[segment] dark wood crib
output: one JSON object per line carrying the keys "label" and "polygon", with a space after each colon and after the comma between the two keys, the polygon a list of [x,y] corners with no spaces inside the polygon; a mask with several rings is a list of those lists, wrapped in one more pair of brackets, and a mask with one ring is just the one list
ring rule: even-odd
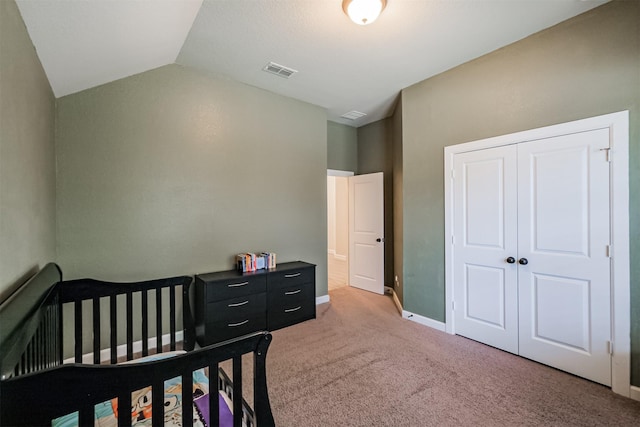
{"label": "dark wood crib", "polygon": [[[111,408],[119,426],[137,425],[138,420],[154,426],[170,425],[166,384],[170,382],[181,391],[169,396],[180,403],[171,414],[177,425],[187,426],[200,423],[205,426],[231,425],[236,426],[274,426],[266,382],[266,355],[271,339],[269,332],[260,332],[211,346],[195,349],[195,332],[189,301],[189,292],[193,277],[185,276],[131,283],[114,283],[87,279],[64,281],[58,265],[49,264],[0,304],[0,426],[42,426],[55,424],[61,419],[79,426],[98,425],[98,407]],[[243,397],[242,355],[253,355],[253,409]],[[232,367],[230,376],[220,368],[224,361]],[[195,387],[196,372],[207,380]],[[118,416],[118,408],[131,408],[131,417],[128,411],[120,411],[124,416]],[[140,400],[132,401],[132,394],[142,392]],[[218,388],[226,394],[225,400],[219,395]]]}

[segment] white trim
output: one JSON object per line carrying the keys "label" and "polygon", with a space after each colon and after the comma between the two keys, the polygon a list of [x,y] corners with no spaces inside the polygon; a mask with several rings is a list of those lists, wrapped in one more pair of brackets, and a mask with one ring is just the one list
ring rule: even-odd
{"label": "white trim", "polygon": [[338,260],[345,261],[347,260],[347,256],[345,255],[334,253],[334,258]]}
{"label": "white trim", "polygon": [[394,303],[395,303],[396,307],[401,315],[403,314],[403,308],[395,291],[394,289],[392,295],[393,299]]}
{"label": "white trim", "polygon": [[[127,356],[127,344],[122,344],[117,347],[116,353],[118,358],[122,358]],[[110,360],[110,348],[100,350],[100,361],[105,362]],[[88,354],[83,354],[82,363],[87,364],[93,364],[93,353],[86,353]],[[142,353],[142,340],[133,342],[133,353]],[[156,337],[148,338],[148,349],[152,350],[156,349]],[[170,344],[170,334],[164,334],[161,341],[163,346]],[[184,337],[183,331],[176,331],[176,342],[182,342]],[[63,364],[75,363],[75,359],[73,357],[63,360]]]}
{"label": "white trim", "polygon": [[445,323],[434,320],[408,311],[402,310],[402,317],[406,319],[420,324],[440,331],[445,332]]}
{"label": "white trim", "polygon": [[327,176],[336,176],[345,177],[354,176],[355,174],[354,172],[350,171],[335,170],[331,169],[327,169]]}
{"label": "white trim", "polygon": [[328,254],[334,256],[334,258],[336,254],[335,249],[328,249]]}
{"label": "white trim", "polygon": [[455,334],[453,306],[453,212],[453,180],[451,173],[455,154],[575,133],[607,128],[610,132],[611,151],[611,241],[614,251],[612,259],[612,337],[614,344],[614,351],[612,357],[612,391],[628,397],[630,394],[630,307],[629,208],[629,173],[628,169],[629,157],[628,151],[629,139],[629,111],[623,111],[595,117],[476,141],[447,147],[444,148],[445,178],[445,272],[446,333]]}
{"label": "white trim", "polygon": [[630,398],[637,401],[640,401],[640,387],[632,386],[630,386]]}
{"label": "white trim", "polygon": [[330,302],[330,298],[328,294],[322,296],[316,297],[316,305],[317,305]]}

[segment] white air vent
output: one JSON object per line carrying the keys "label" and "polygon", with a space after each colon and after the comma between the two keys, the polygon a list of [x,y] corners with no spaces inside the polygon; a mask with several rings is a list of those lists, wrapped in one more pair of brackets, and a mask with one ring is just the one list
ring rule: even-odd
{"label": "white air vent", "polygon": [[270,61],[262,70],[279,76],[285,78],[290,78],[294,74],[299,71],[271,62]]}
{"label": "white air vent", "polygon": [[351,120],[355,120],[360,118],[367,115],[366,114],[366,113],[361,112],[353,110],[354,111],[351,111],[342,115],[341,117],[344,118]]}

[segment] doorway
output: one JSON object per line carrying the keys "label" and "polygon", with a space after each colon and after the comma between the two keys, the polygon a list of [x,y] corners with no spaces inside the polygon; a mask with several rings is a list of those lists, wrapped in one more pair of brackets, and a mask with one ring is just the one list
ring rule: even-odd
{"label": "doorway", "polygon": [[349,234],[348,221],[348,208],[349,204],[348,193],[348,177],[355,174],[349,171],[327,170],[327,210],[328,252],[327,256],[328,276],[328,290],[330,291],[348,286],[348,279],[349,245],[348,238]]}

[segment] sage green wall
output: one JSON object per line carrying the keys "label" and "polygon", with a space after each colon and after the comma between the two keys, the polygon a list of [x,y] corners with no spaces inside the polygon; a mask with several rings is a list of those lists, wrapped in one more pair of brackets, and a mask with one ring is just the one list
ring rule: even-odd
{"label": "sage green wall", "polygon": [[205,74],[177,65],[170,65],[59,99],[57,111],[58,211],[58,259],[68,278],[90,276],[107,280],[130,280],[231,269],[237,252],[269,250],[277,252],[278,262],[302,260],[317,264],[317,296],[327,295],[327,211],[326,180],[327,158],[327,121],[324,109],[225,79]]}
{"label": "sage green wall", "polygon": [[400,99],[391,118],[392,124],[392,135],[393,167],[392,174],[393,178],[392,182],[393,186],[393,228],[394,232],[393,237],[394,282],[393,284],[394,290],[400,303],[403,304],[403,280],[404,276],[403,269],[403,249],[404,245],[403,238],[403,143],[402,135],[403,135],[402,117],[403,113],[402,100]]}
{"label": "sage green wall", "polygon": [[55,172],[54,137],[55,99],[15,2],[11,0],[2,0],[0,4],[0,301],[16,287],[48,262],[56,260],[55,245]]}
{"label": "sage green wall", "polygon": [[640,386],[640,220],[640,60],[640,1],[614,1],[482,57],[419,83],[402,91],[403,117],[404,309],[441,321],[445,321],[444,247],[443,148],[449,145],[625,110],[630,110],[630,196],[632,384]]}
{"label": "sage green wall", "polygon": [[385,245],[384,249],[385,286],[392,286],[394,274],[394,259],[393,198],[393,143],[392,120],[388,118],[357,128],[358,154],[358,174],[363,174],[383,172],[384,200],[384,233]]}
{"label": "sage green wall", "polygon": [[357,149],[358,145],[357,132],[356,128],[335,122],[327,121],[327,168],[330,169],[356,172],[358,165],[358,153]]}

